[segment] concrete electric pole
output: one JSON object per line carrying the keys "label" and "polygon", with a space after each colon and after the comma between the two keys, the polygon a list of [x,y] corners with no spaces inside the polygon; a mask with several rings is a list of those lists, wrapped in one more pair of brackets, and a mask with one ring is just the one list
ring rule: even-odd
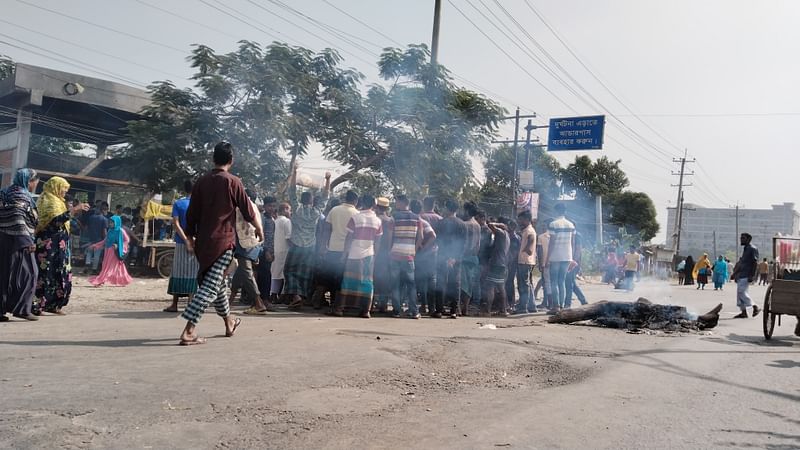
{"label": "concrete electric pole", "polygon": [[435,0],[434,13],[433,29],[432,33],[431,54],[431,63],[433,66],[437,65],[438,61],[439,31],[440,31],[441,5],[441,0]]}
{"label": "concrete electric pole", "polygon": [[684,177],[694,175],[694,172],[687,173],[685,170],[687,162],[691,163],[695,162],[695,159],[689,160],[687,158],[688,150],[685,150],[684,157],[677,159],[673,159],[673,162],[680,163],[680,171],[676,173],[673,170],[672,175],[679,175],[679,183],[676,185],[672,185],[672,187],[678,187],[678,192],[676,206],[676,219],[674,232],[675,240],[674,239],[675,247],[675,257],[679,257],[680,245],[680,238],[682,226],[683,206],[683,187],[693,186],[690,182],[689,184],[684,183]]}

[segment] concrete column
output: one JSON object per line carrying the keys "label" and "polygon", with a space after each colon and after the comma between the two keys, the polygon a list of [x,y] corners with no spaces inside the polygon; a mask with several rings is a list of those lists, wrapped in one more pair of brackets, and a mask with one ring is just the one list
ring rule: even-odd
{"label": "concrete column", "polygon": [[32,112],[30,106],[25,106],[18,109],[16,129],[17,131],[17,139],[16,148],[13,153],[12,160],[12,173],[19,169],[27,166],[28,162],[31,128]]}

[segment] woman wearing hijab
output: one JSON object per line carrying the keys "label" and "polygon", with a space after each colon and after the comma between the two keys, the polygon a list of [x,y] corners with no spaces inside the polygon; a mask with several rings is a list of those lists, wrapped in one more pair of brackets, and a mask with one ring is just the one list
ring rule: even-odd
{"label": "woman wearing hijab", "polygon": [[685,268],[684,285],[693,285],[694,283],[693,273],[693,269],[695,265],[695,262],[691,255],[688,255],[685,261]]}
{"label": "woman wearing hijab", "polygon": [[38,220],[36,208],[30,193],[34,192],[39,181],[37,173],[33,169],[22,168],[16,172],[12,185],[0,191],[0,322],[9,321],[6,313],[11,312],[14,317],[34,321],[39,319],[32,312],[32,304],[38,273],[35,254],[35,230]]}
{"label": "woman wearing hijab", "polygon": [[708,278],[709,272],[712,266],[710,262],[706,253],[698,260],[694,267],[693,271],[693,275],[697,282],[697,290],[701,289],[704,290],[705,285],[708,284]]}
{"label": "woman wearing hijab", "polygon": [[728,263],[724,260],[723,256],[720,255],[717,260],[714,264],[712,269],[713,271],[713,281],[715,290],[722,290],[724,285],[729,277],[728,268]]}
{"label": "woman wearing hijab", "polygon": [[70,237],[70,219],[79,213],[89,209],[88,204],[79,204],[68,210],[64,198],[70,186],[66,180],[60,177],[53,177],[45,183],[42,194],[38,201],[37,205],[39,220],[36,230],[36,256],[39,266],[39,271],[37,288],[35,293],[38,303],[34,305],[33,313],[38,315],[43,311],[63,315],[62,309],[69,301],[72,285]]}
{"label": "woman wearing hijab", "polygon": [[120,216],[116,215],[111,217],[111,228],[107,234],[106,240],[96,244],[105,248],[101,273],[96,276],[89,278],[89,282],[96,287],[104,284],[108,284],[112,286],[126,286],[132,282],[132,279],[128,273],[125,264],[125,256],[128,250],[128,246],[129,238],[122,226],[122,220]]}

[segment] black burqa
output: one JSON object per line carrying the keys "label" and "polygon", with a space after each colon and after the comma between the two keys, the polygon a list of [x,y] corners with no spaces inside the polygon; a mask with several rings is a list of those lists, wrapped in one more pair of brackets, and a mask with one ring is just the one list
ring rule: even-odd
{"label": "black burqa", "polygon": [[694,267],[696,263],[695,262],[691,255],[686,258],[684,273],[684,285],[694,285],[693,275]]}

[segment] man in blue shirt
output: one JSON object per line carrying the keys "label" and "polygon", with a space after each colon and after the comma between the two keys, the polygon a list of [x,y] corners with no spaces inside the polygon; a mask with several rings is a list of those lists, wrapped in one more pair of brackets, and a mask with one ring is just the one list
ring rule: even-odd
{"label": "man in blue shirt", "polygon": [[[88,234],[88,241],[90,246],[94,244],[105,240],[109,222],[105,217],[108,212],[108,207],[105,203],[98,209],[94,209],[86,222],[86,231]],[[85,254],[85,274],[91,272],[95,274],[99,273],[99,265],[105,248],[102,246],[95,249],[87,246]]]}

